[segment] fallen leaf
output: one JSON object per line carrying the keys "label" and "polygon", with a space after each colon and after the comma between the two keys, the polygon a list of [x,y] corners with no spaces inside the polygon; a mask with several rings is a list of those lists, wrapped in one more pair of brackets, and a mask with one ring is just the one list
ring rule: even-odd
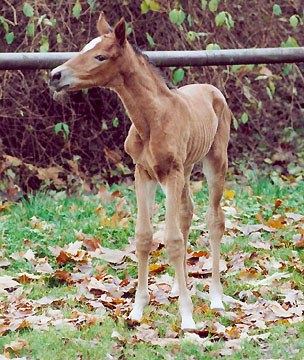
{"label": "fallen leaf", "polygon": [[110,249],[103,247],[102,246],[99,250],[101,253],[99,257],[99,258],[109,262],[117,264],[122,263],[126,255],[126,252],[121,250],[115,249]]}
{"label": "fallen leaf", "polygon": [[44,262],[44,263],[36,265],[35,270],[37,272],[46,274],[50,274],[54,273],[54,270],[48,262]]}
{"label": "fallen leaf", "polygon": [[20,338],[17,338],[17,339],[13,341],[9,344],[4,346],[4,351],[7,352],[10,350],[14,352],[16,354],[18,354],[21,349],[28,346],[28,345],[27,341]]}
{"label": "fallen leaf", "polygon": [[104,153],[106,158],[110,160],[115,164],[117,164],[120,160],[121,162],[121,155],[116,152],[117,151],[112,150],[106,146],[104,146]]}
{"label": "fallen leaf", "polygon": [[295,247],[298,248],[304,248],[304,235],[299,233],[300,234],[295,234],[293,237],[293,242]]}
{"label": "fallen leaf", "polygon": [[224,194],[225,198],[228,200],[232,200],[235,194],[235,193],[234,191],[230,189],[231,190],[225,189]]}
{"label": "fallen leaf", "polygon": [[286,229],[286,222],[284,218],[280,215],[278,216],[274,216],[270,217],[268,221],[267,220],[266,225],[272,228],[279,229]]}
{"label": "fallen leaf", "polygon": [[25,272],[18,274],[18,280],[22,283],[29,283],[36,280],[40,280],[42,276],[40,275],[36,275]]}
{"label": "fallen leaf", "polygon": [[246,269],[240,272],[240,278],[245,281],[249,281],[254,279],[258,279],[257,278],[259,275],[258,271],[252,269],[248,270]]}
{"label": "fallen leaf", "polygon": [[111,337],[112,339],[116,339],[120,341],[121,343],[126,344],[127,342],[126,338],[121,335],[120,333],[115,330],[112,333]]}
{"label": "fallen leaf", "polygon": [[59,270],[57,269],[55,272],[54,276],[52,276],[56,279],[66,281],[70,278],[71,275],[69,271]]}
{"label": "fallen leaf", "polygon": [[259,249],[270,250],[271,248],[270,244],[265,241],[260,241],[262,240],[253,242],[252,241],[248,242],[248,246],[249,245],[257,249]]}
{"label": "fallen leaf", "polygon": [[1,268],[6,268],[11,265],[11,263],[8,259],[4,258],[1,257],[0,260],[0,268],[3,267]]}
{"label": "fallen leaf", "polygon": [[20,286],[20,285],[17,281],[13,280],[13,277],[6,275],[0,277],[0,293],[5,293],[10,291],[15,288]]}
{"label": "fallen leaf", "polygon": [[283,202],[281,199],[276,199],[274,205],[274,211],[273,212],[275,213],[277,209]]}
{"label": "fallen leaf", "polygon": [[290,212],[286,212],[286,214],[285,214],[287,218],[289,218],[295,221],[296,222],[298,222],[304,220],[304,215],[294,213]]}
{"label": "fallen leaf", "polygon": [[235,326],[234,326],[230,328],[228,328],[224,331],[231,337],[229,338],[236,339],[240,338],[240,333],[239,329]]}
{"label": "fallen leaf", "polygon": [[8,202],[7,201],[3,203],[1,200],[0,205],[0,212],[5,210],[9,208],[11,206],[13,205]]}
{"label": "fallen leaf", "polygon": [[165,264],[149,264],[149,273],[152,275],[159,274],[164,271],[166,271],[167,267],[167,265]]}

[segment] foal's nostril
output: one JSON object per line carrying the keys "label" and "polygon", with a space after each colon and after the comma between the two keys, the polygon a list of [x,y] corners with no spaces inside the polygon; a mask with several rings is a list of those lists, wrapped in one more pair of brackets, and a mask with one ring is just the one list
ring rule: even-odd
{"label": "foal's nostril", "polygon": [[60,71],[56,72],[52,77],[52,80],[59,81],[61,78],[61,72]]}

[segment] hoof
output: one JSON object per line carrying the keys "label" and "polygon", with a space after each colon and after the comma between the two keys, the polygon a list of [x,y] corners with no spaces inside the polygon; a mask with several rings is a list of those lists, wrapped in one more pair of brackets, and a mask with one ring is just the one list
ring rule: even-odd
{"label": "hoof", "polygon": [[187,316],[182,319],[181,328],[184,332],[185,331],[197,330],[196,324],[195,323],[192,317],[193,316]]}
{"label": "hoof", "polygon": [[217,312],[224,311],[225,309],[223,303],[221,299],[214,299],[216,300],[211,300],[211,306],[210,306],[212,310]]}
{"label": "hoof", "polygon": [[141,322],[142,318],[142,311],[138,311],[137,309],[133,309],[130,314],[129,317],[132,321]]}

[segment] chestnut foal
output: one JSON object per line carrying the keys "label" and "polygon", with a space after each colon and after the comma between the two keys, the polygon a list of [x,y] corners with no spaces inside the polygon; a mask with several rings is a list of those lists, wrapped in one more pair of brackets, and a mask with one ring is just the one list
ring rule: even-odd
{"label": "chestnut foal", "polygon": [[193,84],[182,87],[177,90],[170,90],[144,57],[136,52],[127,40],[125,22],[121,18],[112,31],[102,12],[96,25],[100,36],[88,43],[79,54],[51,71],[49,85],[53,91],[74,90],[99,86],[111,89],[116,92],[124,104],[132,123],[125,144],[125,150],[136,162],[135,177],[135,185],[138,208],[138,215],[135,234],[138,259],[138,285],[133,309],[130,315],[131,319],[141,321],[144,307],[149,303],[148,280],[148,258],[151,247],[153,232],[151,219],[156,187],[158,182],[166,195],[166,213],[165,242],[169,258],[175,269],[175,281],[173,292],[179,295],[179,308],[182,320],[181,329],[196,329],[193,317],[193,306],[186,284],[187,275],[186,266],[186,246],[193,214],[193,203],[189,186],[192,165],[203,158],[203,171],[207,179],[209,191],[209,206],[206,217],[211,240],[213,261],[212,282],[210,289],[211,308],[219,311],[224,309],[222,301],[222,290],[219,271],[220,243],[224,232],[225,220],[220,204],[223,192],[227,163],[227,150],[230,128],[230,111],[222,94],[217,88],[206,84]]}

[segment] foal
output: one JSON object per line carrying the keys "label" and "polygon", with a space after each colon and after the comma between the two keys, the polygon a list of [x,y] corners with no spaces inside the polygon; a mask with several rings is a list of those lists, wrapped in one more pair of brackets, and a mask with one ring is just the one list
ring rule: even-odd
{"label": "foal", "polygon": [[125,151],[135,160],[135,186],[138,208],[138,216],[135,233],[138,258],[138,285],[133,309],[130,315],[131,319],[141,321],[144,307],[149,303],[148,282],[148,258],[152,243],[153,231],[151,220],[156,187],[158,182],[166,195],[166,215],[165,242],[169,258],[175,269],[175,277],[174,292],[179,294],[179,308],[182,320],[181,329],[196,329],[193,317],[193,305],[186,286],[187,273],[186,268],[186,248],[193,212],[193,203],[189,186],[192,165],[203,158],[203,171],[207,179],[209,191],[209,206],[206,217],[211,241],[213,262],[212,283],[209,290],[212,309],[220,311],[224,309],[222,301],[222,289],[219,272],[220,243],[224,232],[225,218],[220,205],[227,167],[227,150],[230,128],[230,111],[222,94],[217,88],[206,84],[195,84],[184,86],[177,90],[170,90],[144,57],[136,52],[127,40],[125,22],[121,18],[112,31],[102,12],[96,25],[100,36],[88,43],[79,54],[51,71],[49,83],[50,88],[56,91],[67,90],[75,90],[99,86],[111,89],[116,92],[124,104],[132,123],[125,144]]}

